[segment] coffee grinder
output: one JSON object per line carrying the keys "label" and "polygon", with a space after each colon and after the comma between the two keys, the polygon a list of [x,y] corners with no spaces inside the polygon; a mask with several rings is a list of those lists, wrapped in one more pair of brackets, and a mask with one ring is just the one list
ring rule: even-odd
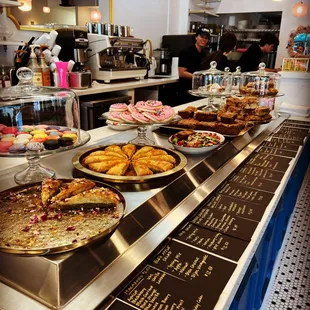
{"label": "coffee grinder", "polygon": [[69,79],[70,87],[77,89],[82,89],[90,87],[92,79],[91,76],[91,72],[84,66],[88,58],[87,56],[87,52],[89,49],[89,44],[87,35],[87,31],[86,27],[72,27],[66,28],[57,29],[58,35],[55,43],[61,46],[61,50],[58,57],[63,61],[74,60],[75,63],[72,70],[69,74]]}
{"label": "coffee grinder", "polygon": [[155,71],[155,75],[171,75],[172,65],[172,59],[170,51],[166,48],[159,48],[153,51],[153,55],[155,58],[157,66],[156,67]]}

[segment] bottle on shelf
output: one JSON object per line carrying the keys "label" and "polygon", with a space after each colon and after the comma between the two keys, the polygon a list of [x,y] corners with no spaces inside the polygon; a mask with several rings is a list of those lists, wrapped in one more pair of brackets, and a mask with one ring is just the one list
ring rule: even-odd
{"label": "bottle on shelf", "polygon": [[28,51],[24,50],[19,50],[19,49],[15,51],[16,54],[14,58],[15,59],[14,64],[14,69],[13,67],[10,71],[10,78],[11,84],[12,86],[17,85],[19,81],[16,75],[17,69],[23,66],[22,59],[22,55]]}
{"label": "bottle on shelf", "polygon": [[10,78],[6,71],[5,70],[4,65],[2,65],[2,78],[1,85],[2,83],[2,88],[6,88],[11,86],[11,83]]}
{"label": "bottle on shelf", "polygon": [[37,58],[37,56],[34,49],[41,46],[35,45],[31,45],[31,52],[29,60],[28,66],[33,72],[33,84],[37,86],[43,86],[43,85],[42,69],[38,63]]}
{"label": "bottle on shelf", "polygon": [[43,86],[51,86],[51,71],[48,65],[46,64],[44,55],[42,49],[48,46],[42,46],[41,44],[40,49],[40,53],[38,63],[40,67],[42,70],[42,80]]}

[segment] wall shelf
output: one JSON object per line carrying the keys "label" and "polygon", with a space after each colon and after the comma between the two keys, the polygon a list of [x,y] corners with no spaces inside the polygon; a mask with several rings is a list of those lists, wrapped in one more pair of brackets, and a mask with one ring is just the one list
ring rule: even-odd
{"label": "wall shelf", "polygon": [[18,6],[22,5],[20,3],[16,1],[6,0],[0,0],[0,8],[3,7],[9,7]]}
{"label": "wall shelf", "polygon": [[246,32],[250,33],[259,32],[259,33],[264,32],[280,32],[280,30],[278,29],[231,29],[227,28],[226,30],[228,30],[232,32],[244,32],[242,33]]}
{"label": "wall shelf", "polygon": [[25,45],[24,44],[24,42],[22,41],[6,41],[0,40],[0,45],[13,46]]}
{"label": "wall shelf", "polygon": [[189,15],[197,15],[205,17],[210,16],[218,17],[220,16],[215,13],[207,10],[189,10]]}

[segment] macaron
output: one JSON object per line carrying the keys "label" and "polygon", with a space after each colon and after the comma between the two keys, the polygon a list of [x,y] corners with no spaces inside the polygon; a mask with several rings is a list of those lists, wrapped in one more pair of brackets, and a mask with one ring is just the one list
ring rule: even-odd
{"label": "macaron", "polygon": [[70,137],[62,137],[58,140],[60,145],[61,146],[63,147],[73,145],[73,143],[74,143],[72,138]]}
{"label": "macaron", "polygon": [[77,135],[73,133],[64,133],[62,137],[64,138],[69,137],[67,138],[72,138],[74,143],[75,143],[77,139]]}
{"label": "macaron", "polygon": [[64,133],[57,131],[53,131],[55,132],[51,132],[50,131],[49,136],[62,136],[63,134]]}
{"label": "macaron", "polygon": [[61,146],[60,145],[58,141],[59,140],[46,140],[43,144],[46,150],[52,150],[57,149]]}
{"label": "macaron", "polygon": [[44,150],[44,145],[42,143],[38,142],[30,142],[26,145],[26,149],[30,151],[36,151],[38,152]]}
{"label": "macaron", "polygon": [[16,134],[16,136],[23,134],[28,134],[28,132],[24,131],[18,131]]}
{"label": "macaron", "polygon": [[30,142],[30,140],[26,138],[22,138],[24,139],[15,139],[17,140],[13,141],[13,144],[26,144]]}
{"label": "macaron", "polygon": [[52,125],[50,125],[45,129],[50,130],[54,130],[52,129],[56,130],[59,130],[60,128],[60,126]]}
{"label": "macaron", "polygon": [[48,128],[50,126],[46,125],[42,124],[43,125],[37,125],[35,126],[35,130],[38,129],[44,129],[44,130]]}
{"label": "macaron", "polygon": [[45,132],[44,130],[40,129],[36,130],[34,130],[30,132],[31,135],[42,134],[46,133]]}
{"label": "macaron", "polygon": [[22,133],[24,134],[19,134],[16,138],[18,139],[16,140],[25,139],[31,139],[32,137],[32,135],[27,133]]}
{"label": "macaron", "polygon": [[2,131],[2,129],[5,129],[3,128],[8,127],[6,125],[2,124],[0,124],[0,131]]}
{"label": "macaron", "polygon": [[45,139],[48,135],[44,133],[38,133],[33,135],[33,139]]}
{"label": "macaron", "polygon": [[57,132],[59,130],[53,129],[48,129],[50,130],[46,130],[45,133],[49,134],[53,132]]}
{"label": "macaron", "polygon": [[42,143],[47,140],[45,139],[47,138],[34,138],[36,139],[31,139],[30,143],[31,142],[38,142]]}
{"label": "macaron", "polygon": [[8,141],[12,142],[16,140],[16,138],[14,137],[3,137],[5,138],[1,138],[2,143],[3,142]]}
{"label": "macaron", "polygon": [[9,147],[9,153],[22,153],[26,152],[26,148],[24,144],[20,143],[16,144],[15,144]]}
{"label": "macaron", "polygon": [[12,146],[12,142],[6,141],[2,142],[1,140],[0,143],[0,151],[1,153],[5,153],[8,152],[10,146]]}
{"label": "macaron", "polygon": [[71,131],[71,129],[67,127],[60,127],[59,130],[60,131],[62,132],[67,131]]}
{"label": "macaron", "polygon": [[1,139],[8,137],[15,137],[15,134],[3,134],[2,136],[1,134]]}
{"label": "macaron", "polygon": [[16,134],[18,131],[19,130],[15,127],[5,127],[1,130],[3,134]]}
{"label": "macaron", "polygon": [[60,137],[61,136],[55,135],[50,135],[46,137],[46,140],[58,140]]}

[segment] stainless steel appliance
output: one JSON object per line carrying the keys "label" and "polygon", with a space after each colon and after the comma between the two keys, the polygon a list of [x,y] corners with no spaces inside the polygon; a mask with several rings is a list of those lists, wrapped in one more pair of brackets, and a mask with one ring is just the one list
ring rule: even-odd
{"label": "stainless steel appliance", "polygon": [[142,78],[146,75],[147,71],[146,67],[147,63],[146,57],[141,52],[144,44],[142,39],[127,37],[118,37],[88,33],[89,47],[91,51],[87,63],[91,71],[94,79],[103,81],[108,83],[112,80],[132,78]]}
{"label": "stainless steel appliance", "polygon": [[72,70],[72,74],[69,74],[69,79],[70,87],[76,89],[80,89],[87,88],[91,86],[92,79],[91,72],[84,66],[88,58],[87,53],[89,49],[89,44],[87,36],[87,31],[86,27],[74,27],[57,29],[58,35],[56,40],[56,44],[60,45],[62,48],[59,54],[59,59],[65,61],[74,60],[75,62],[74,66]]}
{"label": "stainless steel appliance", "polygon": [[171,75],[172,61],[172,57],[170,52],[169,49],[165,48],[160,48],[153,51],[153,55],[156,61],[157,66],[155,70],[155,74],[158,75]]}

